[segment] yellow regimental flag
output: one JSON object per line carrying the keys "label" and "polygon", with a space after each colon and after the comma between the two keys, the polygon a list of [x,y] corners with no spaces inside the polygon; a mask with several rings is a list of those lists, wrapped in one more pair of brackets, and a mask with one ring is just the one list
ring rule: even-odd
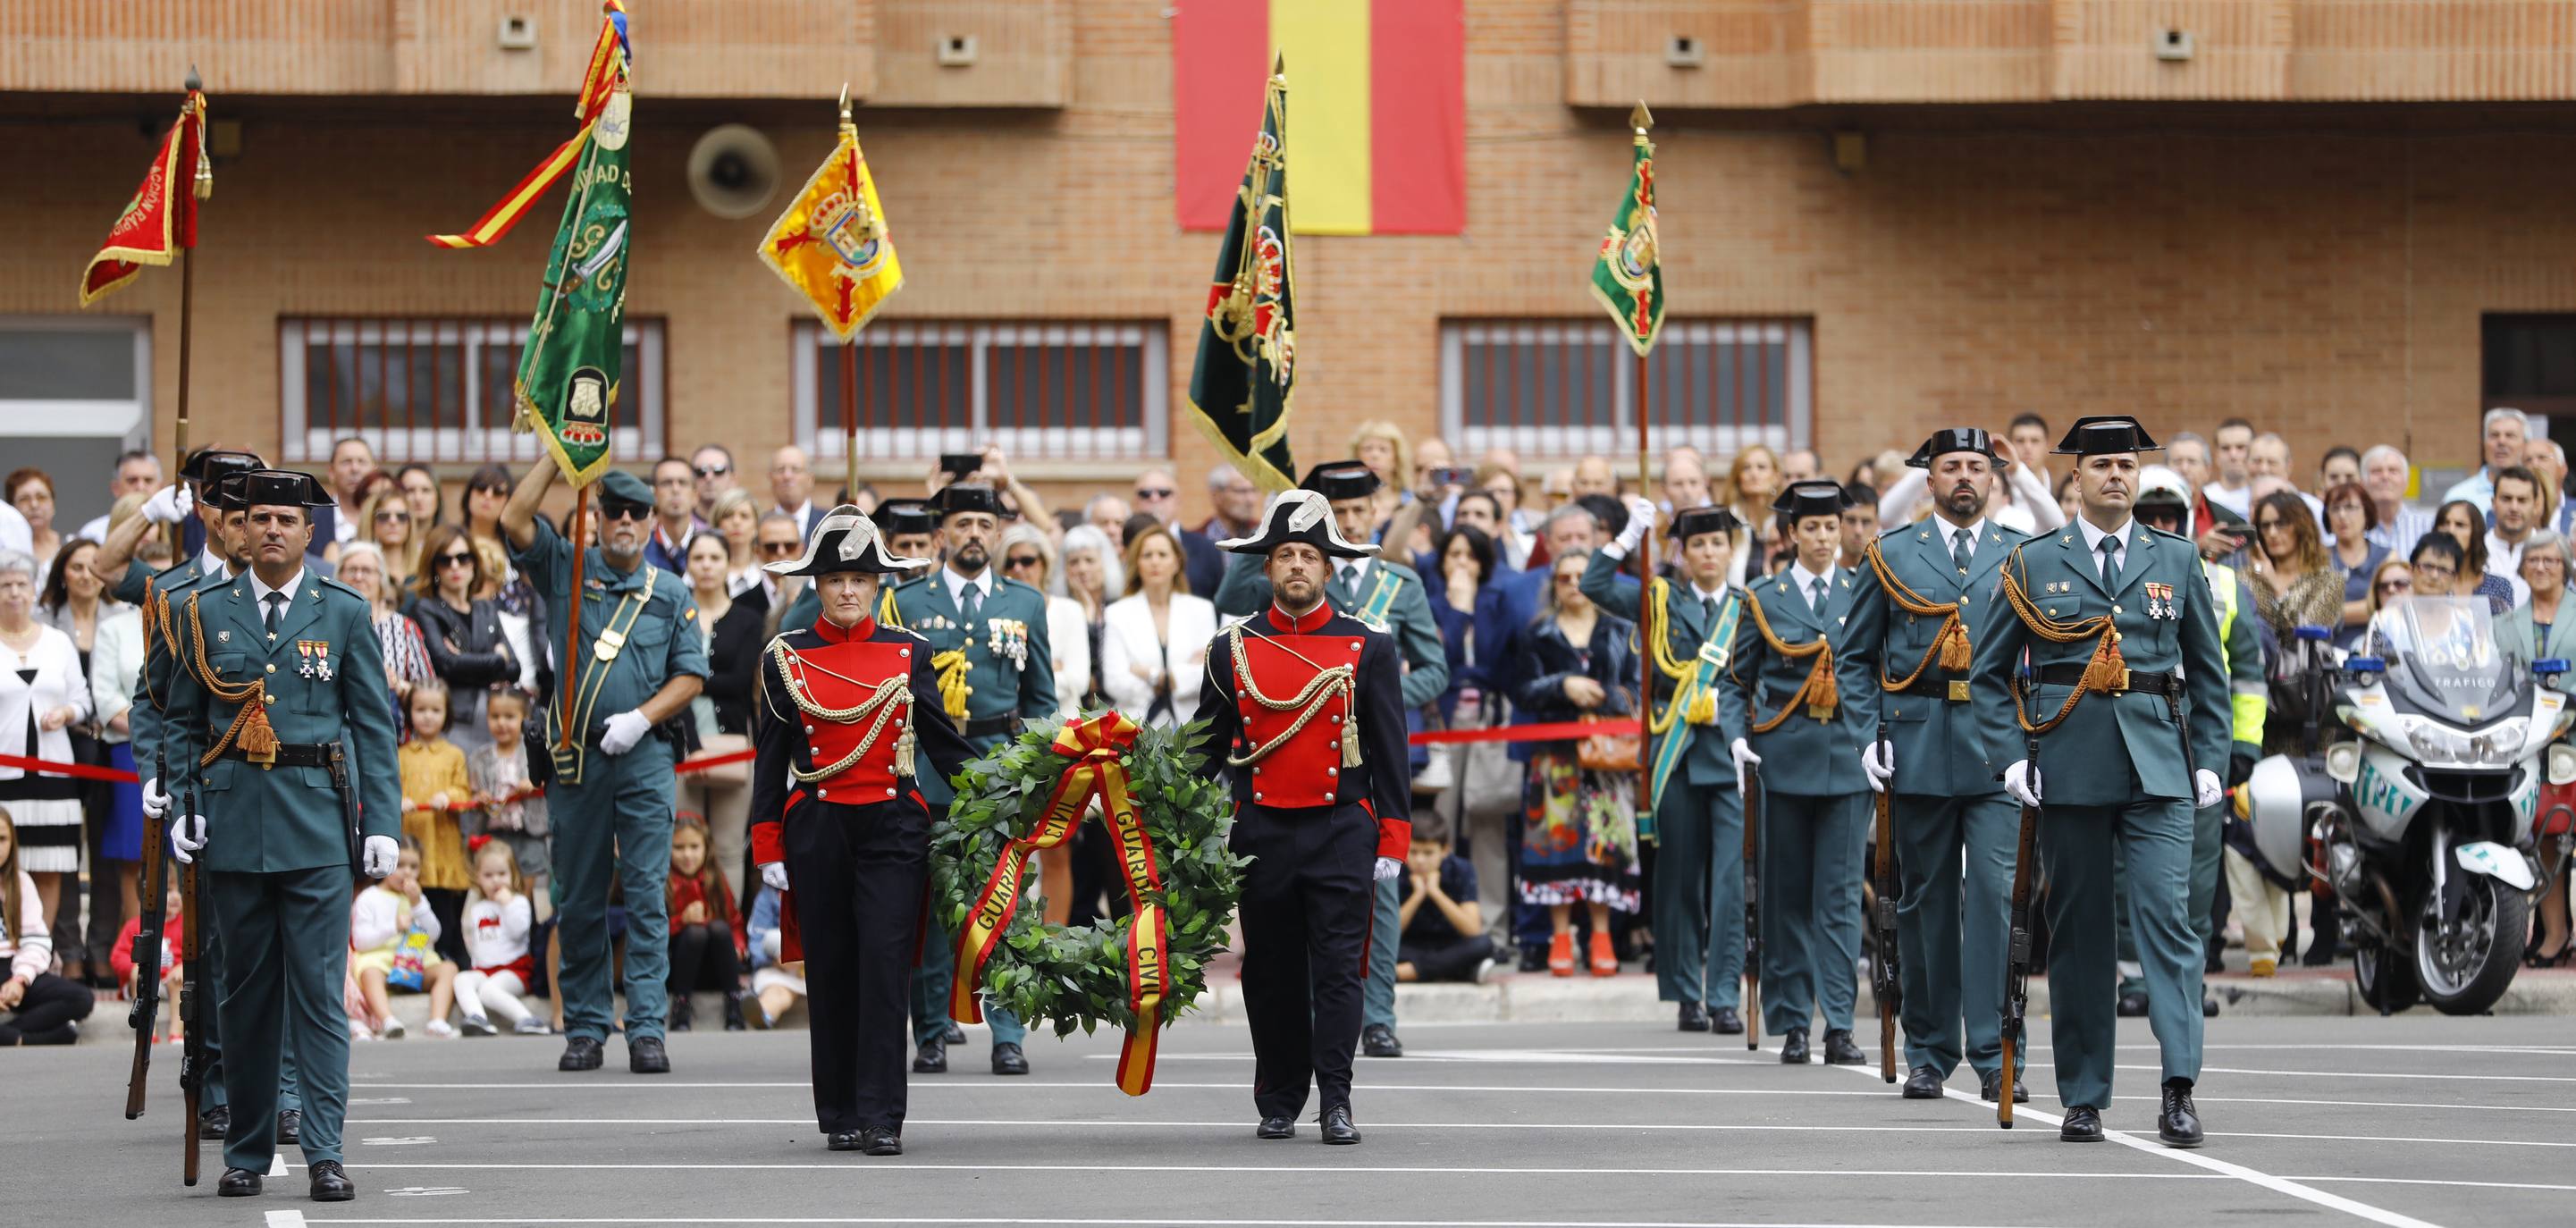
{"label": "yellow regimental flag", "polygon": [[761,240],[759,258],[811,302],[821,319],[842,342],[853,336],[902,285],[902,271],[847,109],[843,111],[836,147]]}

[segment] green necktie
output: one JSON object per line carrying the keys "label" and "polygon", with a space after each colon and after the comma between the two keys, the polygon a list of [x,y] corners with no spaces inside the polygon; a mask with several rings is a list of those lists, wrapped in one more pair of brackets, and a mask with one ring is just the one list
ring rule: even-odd
{"label": "green necktie", "polygon": [[2119,590],[2120,576],[2118,553],[2120,543],[2118,538],[2105,535],[2097,546],[2102,556],[2101,574],[2105,590],[2116,594]]}
{"label": "green necktie", "polygon": [[1953,533],[1951,556],[1955,566],[1962,575],[1968,571],[1972,551],[1969,534],[1963,531]]}

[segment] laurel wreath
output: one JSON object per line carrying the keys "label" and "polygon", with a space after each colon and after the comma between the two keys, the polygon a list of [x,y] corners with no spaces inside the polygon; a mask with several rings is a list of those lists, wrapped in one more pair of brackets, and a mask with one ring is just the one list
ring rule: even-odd
{"label": "laurel wreath", "polygon": [[[1225,948],[1246,859],[1227,847],[1234,806],[1230,784],[1205,772],[1207,758],[1191,749],[1204,725],[1195,723],[1178,731],[1146,726],[1121,757],[1138,814],[1155,850],[1162,886],[1155,897],[1167,912],[1170,982],[1160,1017],[1166,1021],[1191,1007],[1206,989],[1206,968]],[[1048,925],[1036,889],[1026,892],[985,967],[985,998],[1031,1024],[1050,1019],[1058,1037],[1107,1025],[1125,1030],[1136,1021],[1129,1001],[1126,917],[1083,926]],[[1058,722],[1030,728],[964,768],[955,781],[957,798],[932,828],[930,852],[933,904],[951,936],[959,931],[1008,840],[1032,832],[1068,760],[1049,751]],[[1112,879],[1111,892],[1124,893],[1124,880]]]}

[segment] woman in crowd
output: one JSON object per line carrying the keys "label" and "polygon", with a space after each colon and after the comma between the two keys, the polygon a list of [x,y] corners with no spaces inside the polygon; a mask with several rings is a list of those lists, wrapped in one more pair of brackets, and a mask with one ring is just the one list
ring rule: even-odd
{"label": "woman in crowd", "polygon": [[408,735],[407,710],[409,693],[415,686],[436,680],[420,626],[396,609],[395,590],[385,575],[382,551],[371,543],[354,541],[343,545],[337,565],[337,578],[369,601],[375,630],[384,661],[398,738]]}
{"label": "woman in crowd", "polygon": [[1186,724],[1195,716],[1207,652],[1216,630],[1216,613],[1210,600],[1189,594],[1180,545],[1168,527],[1156,524],[1137,533],[1126,547],[1127,595],[1105,610],[1101,667],[1102,684],[1114,706],[1136,723],[1168,728]]}
{"label": "woman in crowd", "polygon": [[1768,575],[1768,561],[1779,547],[1777,517],[1770,508],[1778,492],[1780,467],[1778,455],[1765,445],[1755,444],[1738,453],[1729,464],[1727,481],[1729,505],[1741,524],[1732,543],[1729,582],[1740,586],[1748,576]]}
{"label": "woman in crowd", "polygon": [[[2524,545],[2519,572],[2530,588],[2531,600],[2500,619],[2496,629],[2498,648],[2524,665],[2537,660],[2576,658],[2576,617],[2576,603],[2571,603],[2568,540],[2552,529],[2535,529]],[[2563,866],[2544,886],[2536,910],[2539,933],[2529,944],[2524,962],[2533,967],[2562,966],[2571,960],[2568,868]]]}
{"label": "woman in crowd", "polygon": [[[738,596],[729,592],[731,552],[726,539],[712,532],[692,536],[684,560],[698,615],[688,629],[704,638],[711,672],[699,696],[690,704],[703,754],[725,754],[750,749],[750,708],[763,658],[766,597],[758,585]],[[714,865],[743,873],[748,846],[749,764],[720,766],[680,776],[679,805],[705,817]]]}
{"label": "woman in crowd", "polygon": [[1062,545],[1063,587],[1066,595],[1083,606],[1092,671],[1082,707],[1087,711],[1107,705],[1100,684],[1099,665],[1102,659],[1103,621],[1107,605],[1116,600],[1125,583],[1120,559],[1109,535],[1093,525],[1079,525],[1065,531]]}
{"label": "woman in crowd", "polygon": [[53,525],[55,507],[53,486],[50,477],[41,468],[25,467],[11,472],[0,486],[0,497],[14,507],[27,522],[31,531],[32,556],[39,571],[49,567],[63,540],[62,534]]}
{"label": "woman in crowd", "polygon": [[[1524,827],[1519,869],[1520,901],[1548,908],[1551,931],[1547,965],[1554,976],[1571,976],[1575,965],[1570,911],[1577,904],[1587,907],[1590,922],[1589,963],[1593,976],[1613,975],[1619,970],[1611,935],[1610,912],[1636,913],[1641,899],[1636,834],[1628,803],[1633,789],[1620,773],[1583,767],[1577,741],[1534,743],[1523,793]],[[1524,716],[1542,723],[1626,714],[1634,692],[1624,685],[1637,674],[1630,623],[1599,610],[1578,589],[1589,554],[1578,552],[1552,562],[1544,612],[1524,635],[1512,698]]]}
{"label": "woman in crowd", "polygon": [[2408,560],[2411,583],[2409,594],[2431,597],[2477,596],[2474,586],[2463,592],[2461,577],[2467,567],[2467,553],[2453,536],[2438,528],[2418,539]]}
{"label": "woman in crowd", "polygon": [[433,672],[451,692],[450,735],[464,750],[483,742],[482,698],[493,686],[517,683],[521,671],[501,625],[498,602],[473,595],[483,587],[483,560],[464,531],[454,525],[430,529],[422,556],[424,567],[415,585],[411,617],[419,625]]}
{"label": "woman in crowd", "polygon": [[[29,555],[0,550],[0,753],[62,763],[76,762],[71,740],[74,726],[88,718],[92,704],[80,656],[69,636],[35,619],[38,571]],[[22,867],[32,875],[49,944],[64,876],[78,873],[83,823],[78,780],[9,767],[0,769],[0,802],[14,817]]]}
{"label": "woman in crowd", "polygon": [[2343,579],[2343,609],[2335,643],[2348,650],[2356,645],[2371,612],[2370,579],[2391,554],[2388,548],[2370,541],[2366,535],[2378,527],[2377,507],[2361,484],[2345,482],[2328,490],[2323,501],[2332,545],[2328,564]]}
{"label": "woman in crowd", "polygon": [[[94,723],[107,766],[122,771],[135,771],[138,763],[130,738],[131,705],[136,679],[140,676],[145,656],[140,609],[117,603],[98,618],[88,664]],[[139,916],[139,868],[145,827],[139,785],[125,782],[98,782],[92,795],[93,853],[98,860],[114,868],[123,918]],[[99,960],[114,954],[97,950],[94,939],[89,952],[93,985],[97,979]],[[101,931],[101,908],[93,897],[91,934]],[[146,748],[146,754],[157,759],[161,748]]]}
{"label": "woman in crowd", "polygon": [[2296,490],[2279,490],[2263,497],[2254,504],[2255,535],[2246,570],[2251,574],[2256,613],[2270,626],[2278,642],[2288,645],[2294,638],[2295,628],[2303,625],[2333,627],[2341,621],[2343,581],[2333,572],[2311,515]]}
{"label": "woman in crowd", "polygon": [[1055,547],[1041,531],[1023,522],[1011,525],[1001,536],[1000,555],[1003,576],[1031,585],[1048,596],[1048,628],[1052,670],[1057,694],[1059,715],[1070,721],[1084,712],[1083,697],[1092,685],[1092,634],[1084,604],[1070,597],[1058,595],[1052,582],[1057,569]]}
{"label": "woman in crowd", "polygon": [[1378,475],[1382,490],[1396,492],[1400,498],[1409,494],[1414,481],[1410,443],[1400,428],[1390,421],[1372,419],[1361,422],[1349,438],[1349,455],[1357,459]]}
{"label": "woman in crowd", "polygon": [[1492,684],[1492,664],[1504,651],[1499,627],[1503,591],[1492,583],[1497,569],[1493,539],[1467,518],[1468,498],[1461,498],[1459,523],[1442,538],[1433,571],[1441,578],[1440,598],[1430,605],[1445,648],[1449,670],[1449,687],[1439,700],[1443,722],[1455,726],[1459,707],[1463,705],[1475,716]]}
{"label": "woman in crowd", "polygon": [[0,961],[5,961],[8,976],[0,985],[0,1012],[11,1012],[9,1019],[0,1022],[0,1048],[28,1044],[67,1045],[77,1042],[77,1022],[92,1011],[96,1000],[91,990],[50,972],[54,951],[38,885],[24,866],[25,854],[9,807],[0,807]]}
{"label": "woman in crowd", "polygon": [[399,591],[413,588],[417,576],[424,582],[430,579],[421,575],[421,534],[415,532],[407,499],[389,478],[373,484],[373,490],[360,505],[360,523],[357,539],[379,547],[388,584]]}
{"label": "woman in crowd", "polygon": [[2392,557],[2385,560],[2371,572],[2369,596],[2369,614],[2374,618],[2392,603],[2412,595],[2413,587],[2413,573],[2410,563],[2404,559]]}
{"label": "woman in crowd", "polygon": [[[2507,578],[2490,573],[2484,514],[2468,500],[2454,500],[2442,505],[2435,514],[2434,524],[2436,531],[2446,534],[2460,547],[2463,557],[2458,575],[2453,578],[2455,596],[2479,595],[2489,599],[2492,614],[2501,615],[2515,604],[2513,590]],[[2431,594],[2435,591],[2418,576],[2418,591]]]}
{"label": "woman in crowd", "polygon": [[[1067,529],[1062,539],[1062,587],[1081,612],[1089,668],[1080,705],[1087,712],[1112,706],[1102,686],[1106,636],[1105,614],[1124,584],[1121,561],[1106,532],[1086,523]],[[1067,906],[1064,922],[1087,926],[1105,915],[1123,915],[1127,908],[1122,891],[1110,889],[1117,873],[1108,837],[1099,824],[1085,823],[1077,830],[1065,873]],[[1042,857],[1042,872],[1051,869]],[[1054,634],[1052,604],[1050,634]]]}
{"label": "woman in crowd", "polygon": [[1500,465],[1488,463],[1477,468],[1473,478],[1476,489],[1491,497],[1499,508],[1497,526],[1494,533],[1498,564],[1515,571],[1527,568],[1538,516],[1524,511],[1521,485],[1518,475]]}
{"label": "woman in crowd", "polygon": [[418,463],[402,465],[394,474],[395,486],[401,491],[414,535],[419,536],[445,523],[438,479],[428,466]]}
{"label": "woman in crowd", "polygon": [[[74,645],[79,667],[77,685],[89,696],[91,716],[68,730],[75,762],[94,767],[109,766],[109,750],[99,735],[95,658],[101,624],[120,607],[103,596],[103,587],[89,566],[101,547],[95,542],[73,538],[56,555],[39,598],[38,620],[66,635]],[[65,880],[70,890],[57,904],[55,941],[57,951],[65,957],[65,975],[85,984],[104,979],[105,948],[126,910],[134,906],[130,883],[125,894],[91,901],[90,941],[85,941],[79,923],[80,880],[76,877]],[[140,786],[101,781],[82,781],[77,790],[85,821],[85,843],[91,850],[92,892],[107,880],[104,847],[120,792],[134,808],[135,835],[139,836]]]}
{"label": "woman in crowd", "polygon": [[759,508],[749,492],[738,487],[719,494],[710,510],[710,521],[726,548],[726,585],[729,592],[738,596],[749,589],[760,588],[763,575],[756,549]]}

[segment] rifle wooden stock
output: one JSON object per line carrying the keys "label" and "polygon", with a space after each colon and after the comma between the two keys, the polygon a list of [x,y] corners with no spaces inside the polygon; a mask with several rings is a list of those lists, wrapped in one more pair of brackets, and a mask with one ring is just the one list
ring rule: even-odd
{"label": "rifle wooden stock", "polygon": [[1765,798],[1758,765],[1749,764],[1744,769],[1743,792],[1744,829],[1743,862],[1745,925],[1745,957],[1742,977],[1747,1050],[1759,1050],[1761,1038],[1761,953],[1759,877],[1760,837]]}
{"label": "rifle wooden stock", "polygon": [[159,822],[148,821],[142,849],[143,894],[138,931],[131,954],[135,972],[134,996],[128,1022],[136,1033],[124,1113],[126,1120],[137,1119],[144,1113],[152,1048],[160,1004],[167,865],[162,847],[165,832]]}
{"label": "rifle wooden stock", "polygon": [[[1875,848],[1871,878],[1874,898],[1870,912],[1877,950],[1871,964],[1872,989],[1879,1019],[1882,1076],[1885,1083],[1897,1082],[1896,1038],[1902,999],[1897,923],[1897,907],[1900,895],[1891,816],[1893,785],[1892,777],[1875,794]],[[1886,731],[1883,722],[1878,729],[1878,744],[1886,745]]]}
{"label": "rifle wooden stock", "polygon": [[[201,918],[203,913],[198,868],[193,859],[181,871],[182,913],[182,977],[178,1015],[184,1028],[180,1077],[184,1106],[183,1139],[183,1185],[194,1187],[199,1175],[200,1110],[203,1084],[208,1063],[204,1047],[206,998],[206,986],[202,984]],[[197,814],[202,801],[192,773],[183,814]]]}
{"label": "rifle wooden stock", "polygon": [[[2027,985],[2032,950],[2031,905],[2035,874],[2035,844],[2042,808],[2024,803],[2021,807],[2010,904],[2005,994],[2000,1017],[2001,1053],[1997,1120],[2000,1128],[2011,1129],[2020,1043],[2024,1030],[2028,998]],[[2026,770],[2034,776],[2038,773],[2036,736],[2025,731]]]}

